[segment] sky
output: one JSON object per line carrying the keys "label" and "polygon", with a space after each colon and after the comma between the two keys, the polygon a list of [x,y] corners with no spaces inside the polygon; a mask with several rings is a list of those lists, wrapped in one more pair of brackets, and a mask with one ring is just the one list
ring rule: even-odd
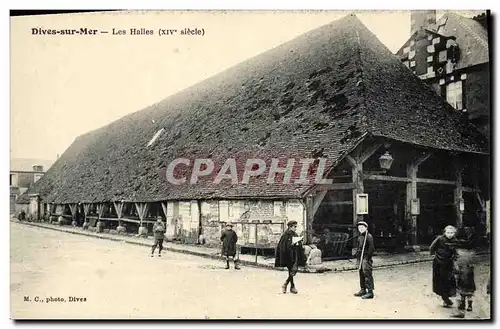
{"label": "sky", "polygon": [[[137,12],[32,16],[11,18],[11,157],[54,160],[66,150],[77,136],[105,125],[130,113],[140,110],[192,85],[258,54],[275,47],[299,35],[351,13],[346,11],[288,12],[190,12]],[[410,35],[410,11],[367,11],[355,13],[360,19],[392,52],[396,52]],[[110,33],[91,36],[32,35],[32,29],[78,29],[82,27],[110,31]],[[205,29],[205,36],[157,36],[158,29],[181,29],[185,27]],[[133,28],[142,28],[155,30],[154,36],[112,35],[112,30],[129,30]],[[469,17],[479,12],[458,12]],[[444,12],[438,11],[438,19]]]}

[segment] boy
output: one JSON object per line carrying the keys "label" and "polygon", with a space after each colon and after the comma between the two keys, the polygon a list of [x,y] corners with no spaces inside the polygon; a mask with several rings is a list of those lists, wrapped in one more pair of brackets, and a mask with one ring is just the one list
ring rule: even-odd
{"label": "boy", "polygon": [[232,229],[233,227],[231,223],[226,223],[226,230],[222,232],[220,240],[222,241],[222,256],[226,256],[226,265],[225,269],[230,269],[229,263],[230,259],[233,259],[235,268],[235,270],[239,270],[240,268],[238,264],[238,259],[235,258],[236,252],[236,244],[238,240],[238,237],[235,231]]}
{"label": "boy", "polygon": [[166,232],[165,226],[161,218],[158,218],[156,223],[154,224],[153,229],[155,241],[154,245],[152,247],[151,253],[151,257],[155,256],[154,255],[154,252],[157,246],[159,247],[158,256],[159,257],[161,257],[161,252],[163,248],[164,233]]}
{"label": "boy", "polygon": [[361,287],[360,291],[354,294],[354,296],[364,299],[370,299],[374,298],[373,289],[374,291],[374,283],[372,269],[373,262],[372,257],[375,249],[374,246],[374,241],[372,235],[368,231],[368,224],[364,221],[359,221],[357,224],[357,228],[359,232],[357,243],[356,255],[359,268],[360,287]]}
{"label": "boy", "polygon": [[472,298],[476,288],[474,276],[474,267],[472,263],[473,251],[464,249],[459,249],[459,255],[457,261],[457,265],[455,270],[457,286],[457,291],[460,296],[460,300],[458,302],[458,313],[452,315],[452,317],[459,318],[465,318],[466,301],[467,299],[467,311],[470,312],[473,310],[472,306],[473,302]]}
{"label": "boy", "polygon": [[286,267],[288,270],[288,277],[283,286],[282,287],[282,292],[286,293],[288,284],[291,284],[290,291],[293,295],[298,293],[293,279],[298,270],[298,266],[302,265],[304,258],[302,245],[301,243],[302,237],[298,237],[296,232],[297,228],[297,222],[293,220],[287,223],[288,228],[282,235],[276,249],[275,267]]}

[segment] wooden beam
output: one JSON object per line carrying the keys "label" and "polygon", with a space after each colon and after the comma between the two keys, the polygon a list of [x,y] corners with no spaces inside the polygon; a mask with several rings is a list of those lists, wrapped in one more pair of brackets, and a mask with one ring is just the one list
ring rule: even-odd
{"label": "wooden beam", "polygon": [[455,199],[455,203],[457,219],[456,226],[457,228],[461,228],[463,225],[463,214],[460,210],[460,201],[463,197],[462,184],[462,170],[457,165],[456,172],[456,186],[454,191]]}
{"label": "wooden beam", "polygon": [[[162,200],[161,205],[162,209],[165,216],[167,222],[167,203],[163,201]],[[200,210],[201,212],[201,209]]]}
{"label": "wooden beam", "polygon": [[381,143],[377,143],[370,146],[365,150],[363,152],[360,156],[358,162],[363,163],[367,161],[382,145]]}
{"label": "wooden beam", "polygon": [[328,202],[328,205],[352,205],[353,203],[353,201],[335,201],[331,202]]}
{"label": "wooden beam", "polygon": [[432,154],[432,152],[425,154],[422,156],[418,158],[414,161],[413,165],[418,168],[419,164],[420,165],[428,159]]}
{"label": "wooden beam", "polygon": [[128,218],[123,217],[123,218],[120,219],[120,221],[127,222],[136,223],[140,223],[140,220],[139,220]]}
{"label": "wooden beam", "polygon": [[417,182],[419,183],[428,184],[449,185],[453,185],[452,186],[456,185],[456,182],[454,181],[443,180],[435,179],[421,178],[417,178]]}
{"label": "wooden beam", "polygon": [[69,204],[70,209],[73,217],[77,216],[76,215],[76,210],[77,204]]}
{"label": "wooden beam", "polygon": [[118,218],[120,218],[122,217],[123,203],[123,202],[116,201],[114,202],[113,203],[113,204],[115,208],[115,210],[117,214]]}
{"label": "wooden beam", "polygon": [[410,229],[410,239],[409,243],[414,246],[418,244],[418,238],[417,231],[418,225],[417,221],[418,217],[411,214],[411,210],[412,200],[417,198],[417,177],[418,167],[413,164],[407,164],[407,176],[409,180],[406,186],[406,207],[405,211],[407,215],[407,219]]}
{"label": "wooden beam", "polygon": [[86,217],[89,213],[90,208],[90,204],[88,203],[84,203],[83,206],[84,210],[84,214]]}
{"label": "wooden beam", "polygon": [[324,198],[328,192],[327,190],[317,193],[313,198],[312,213],[312,214],[313,219],[322,202]]}
{"label": "wooden beam", "polygon": [[141,222],[142,222],[142,204],[140,203],[135,202],[134,204],[136,208],[136,210]]}
{"label": "wooden beam", "polygon": [[[363,215],[357,215],[357,210],[356,197],[358,193],[364,193],[363,176],[363,163],[356,163],[352,168],[352,176],[354,187],[352,191],[353,213],[353,227],[356,227],[357,222],[362,219],[363,219]],[[357,247],[357,242],[355,238],[352,242],[352,247],[355,248]],[[353,236],[355,233],[353,231]]]}
{"label": "wooden beam", "polygon": [[101,218],[103,214],[104,207],[103,203],[99,203],[97,204],[98,218]]}
{"label": "wooden beam", "polygon": [[462,192],[473,193],[478,193],[481,191],[475,188],[467,187],[463,187],[462,185]]}
{"label": "wooden beam", "polygon": [[352,167],[355,167],[357,165],[357,161],[351,156],[350,155],[346,155],[345,159],[346,157],[346,159]]}
{"label": "wooden beam", "polygon": [[332,184],[321,184],[315,185],[315,191],[332,190],[351,190],[355,188],[355,184],[353,183],[334,183]]}
{"label": "wooden beam", "polygon": [[312,242],[313,234],[313,225],[314,216],[312,216],[313,206],[313,200],[312,196],[307,196],[305,201],[306,207],[306,223],[307,239],[307,243],[311,243]]}
{"label": "wooden beam", "polygon": [[384,175],[368,175],[370,176],[365,176],[364,179],[371,180],[387,181],[402,182],[411,182],[411,179],[407,177],[386,176]]}

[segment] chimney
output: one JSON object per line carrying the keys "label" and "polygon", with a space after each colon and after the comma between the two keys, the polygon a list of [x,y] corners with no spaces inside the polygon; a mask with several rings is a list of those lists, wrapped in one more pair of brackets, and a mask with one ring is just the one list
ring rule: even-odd
{"label": "chimney", "polygon": [[38,172],[43,172],[43,166],[41,165],[36,165],[36,164],[32,166],[33,170],[33,171]]}
{"label": "chimney", "polygon": [[426,29],[435,30],[436,24],[436,10],[415,10],[411,12],[411,36],[417,31],[421,29]]}

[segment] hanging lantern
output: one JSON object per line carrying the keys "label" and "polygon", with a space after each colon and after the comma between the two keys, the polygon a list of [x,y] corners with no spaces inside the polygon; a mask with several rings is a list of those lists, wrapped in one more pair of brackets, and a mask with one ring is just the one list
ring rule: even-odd
{"label": "hanging lantern", "polygon": [[391,167],[394,160],[392,156],[390,155],[388,151],[386,151],[379,159],[380,167],[384,170],[389,170]]}

